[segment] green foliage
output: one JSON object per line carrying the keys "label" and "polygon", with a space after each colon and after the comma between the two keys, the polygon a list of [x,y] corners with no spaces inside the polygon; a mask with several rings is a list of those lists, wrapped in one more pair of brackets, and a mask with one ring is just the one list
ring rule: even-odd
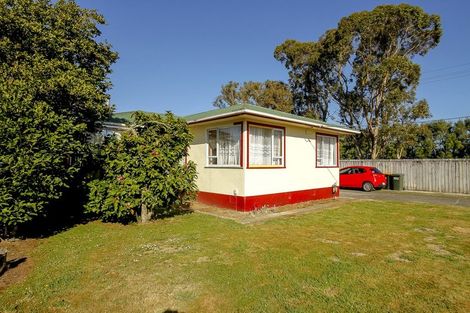
{"label": "green foliage", "polygon": [[137,217],[142,215],[142,209],[148,209],[155,217],[171,215],[194,198],[196,190],[195,180],[196,176],[196,170],[194,162],[184,162],[192,137],[185,121],[168,112],[165,116],[136,112],[134,116],[136,125],[134,130],[122,134],[120,138],[114,137],[105,145],[101,155],[105,156],[103,177],[90,183],[90,200],[86,207],[87,212],[96,215],[104,221],[113,221],[126,222],[135,221]]}
{"label": "green foliage", "polygon": [[[458,121],[454,123],[443,121],[437,121],[429,123],[421,124],[412,123],[397,125],[389,129],[389,140],[386,144],[379,157],[385,159],[398,159],[405,158],[409,159],[464,158],[470,158],[470,119]],[[341,145],[341,157],[347,159],[360,159],[365,157],[359,153],[366,147],[358,147],[354,145],[354,141],[343,138]],[[363,142],[361,139],[357,142]]]}
{"label": "green foliage", "polygon": [[96,25],[105,23],[103,17],[94,11],[80,8],[74,1],[59,1],[52,3],[47,0],[0,0],[0,124],[2,128],[0,135],[0,227],[12,229],[45,214],[52,202],[60,199],[83,168],[88,157],[88,133],[95,130],[97,121],[105,119],[113,110],[108,104],[109,97],[106,93],[111,85],[107,77],[110,72],[110,67],[117,57],[108,44],[96,41],[100,33]]}
{"label": "green foliage", "polygon": [[[422,56],[438,44],[442,33],[440,18],[435,15],[428,15],[421,8],[405,4],[377,6],[374,10],[355,13],[341,20],[337,28],[327,31],[318,42],[300,43],[290,39],[275,49],[275,57],[284,64],[289,71],[291,86],[298,100],[295,104],[311,108],[320,117],[325,119],[329,104],[333,102],[339,106],[339,121],[345,125],[363,130],[363,135],[351,137],[354,146],[367,148],[364,157],[375,158],[381,155],[392,129],[396,127],[393,131],[400,132],[399,128],[419,118],[429,117],[428,106],[416,101],[415,95],[420,76],[420,67],[410,60],[417,55]],[[396,146],[399,155],[402,148]]]}
{"label": "green foliage", "polygon": [[281,111],[291,113],[293,110],[293,98],[288,86],[284,82],[267,80],[266,82],[255,82],[251,81],[245,82],[242,85],[237,82],[231,81],[221,87],[221,92],[214,102],[214,106],[221,108],[233,105],[242,104],[249,104],[256,105]]}
{"label": "green foliage", "polygon": [[411,158],[470,158],[470,119],[466,119],[452,123],[444,121],[437,121],[427,124],[420,125],[417,129],[417,139],[414,145],[409,146],[407,153],[407,156]]}
{"label": "green foliage", "polygon": [[300,42],[293,40],[287,40],[275,49],[274,56],[277,60],[282,62],[289,71],[289,82],[293,96],[294,106],[294,113],[300,115],[308,116],[326,121],[328,117],[329,109],[329,104],[332,100],[328,91],[327,84],[331,82],[328,73],[328,62],[324,62],[324,60],[320,60],[321,54],[319,44],[314,42]]}

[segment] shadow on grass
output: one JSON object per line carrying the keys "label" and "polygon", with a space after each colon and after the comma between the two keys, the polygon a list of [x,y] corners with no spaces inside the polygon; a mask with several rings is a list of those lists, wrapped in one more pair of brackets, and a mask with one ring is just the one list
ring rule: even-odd
{"label": "shadow on grass", "polygon": [[[79,199],[68,198],[55,205],[50,210],[48,216],[38,218],[33,222],[22,225],[17,231],[14,237],[23,239],[28,238],[45,238],[65,231],[78,225],[86,224],[92,221],[99,220],[98,216],[95,216],[84,214],[83,204]],[[191,208],[186,207],[184,208],[159,211],[152,219],[152,221],[157,220],[171,218],[177,216],[190,214],[194,212]],[[137,223],[139,222],[133,218],[132,220],[118,221],[102,221],[108,223],[119,223],[125,225]]]}
{"label": "shadow on grass", "polygon": [[190,214],[194,212],[191,208],[182,208],[178,209],[170,210],[158,213],[155,215],[154,219],[161,219],[170,218],[181,215],[185,215]]}
{"label": "shadow on grass", "polygon": [[11,260],[7,262],[7,268],[9,269],[17,267],[20,264],[26,261],[27,259],[27,257],[22,257],[20,258],[16,258]]}
{"label": "shadow on grass", "polygon": [[0,272],[0,277],[9,270],[15,268],[19,265],[27,260],[27,257],[20,257],[22,258],[17,258],[7,261],[6,264],[4,263],[5,266],[3,268]]}

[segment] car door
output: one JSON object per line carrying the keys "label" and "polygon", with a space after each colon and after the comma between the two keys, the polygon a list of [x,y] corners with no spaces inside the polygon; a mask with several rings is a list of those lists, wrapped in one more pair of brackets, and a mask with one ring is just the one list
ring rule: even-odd
{"label": "car door", "polygon": [[350,168],[350,171],[348,175],[348,187],[351,188],[358,188],[359,183],[358,182],[358,169],[356,168]]}
{"label": "car door", "polygon": [[354,176],[355,176],[354,179],[355,188],[362,188],[363,185],[365,181],[370,181],[370,178],[365,168],[356,168],[356,170]]}
{"label": "car door", "polygon": [[351,176],[352,168],[347,168],[340,171],[340,187],[352,187],[351,185],[352,181],[351,180]]}

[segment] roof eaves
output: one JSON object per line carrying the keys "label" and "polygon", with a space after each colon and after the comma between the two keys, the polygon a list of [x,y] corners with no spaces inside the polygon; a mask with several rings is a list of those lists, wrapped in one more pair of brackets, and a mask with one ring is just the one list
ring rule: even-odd
{"label": "roof eaves", "polygon": [[220,114],[213,115],[200,118],[201,119],[187,120],[188,124],[192,124],[204,122],[222,118],[234,116],[244,114],[249,114],[269,118],[273,118],[284,121],[299,124],[307,125],[319,128],[327,129],[350,134],[356,134],[360,133],[359,131],[347,128],[330,125],[323,123],[305,120],[296,118],[292,118],[280,115],[265,112],[261,112],[257,110],[253,110],[245,107],[240,109]]}

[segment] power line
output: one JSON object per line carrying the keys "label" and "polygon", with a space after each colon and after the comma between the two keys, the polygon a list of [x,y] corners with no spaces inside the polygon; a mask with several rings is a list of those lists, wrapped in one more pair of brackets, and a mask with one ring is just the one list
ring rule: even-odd
{"label": "power line", "polygon": [[421,84],[425,84],[437,82],[449,80],[451,80],[463,78],[470,76],[470,73],[465,73],[467,74],[463,74],[456,76],[450,77],[438,79],[435,79],[421,82]]}
{"label": "power line", "polygon": [[421,124],[432,123],[430,122],[447,121],[456,120],[469,119],[470,117],[470,115],[466,116],[463,116],[447,118],[437,119],[429,120],[417,121],[417,123]]}
{"label": "power line", "polygon": [[449,76],[453,76],[470,73],[470,68],[468,69],[454,71],[446,73],[442,73],[440,74],[427,77],[423,77],[423,80],[430,80],[447,77]]}
{"label": "power line", "polygon": [[467,63],[463,63],[449,66],[435,69],[431,70],[429,70],[423,73],[423,75],[428,74],[426,73],[431,73],[435,72],[444,71],[448,69],[450,69],[464,66],[469,65],[470,65],[470,62],[465,62]]}

